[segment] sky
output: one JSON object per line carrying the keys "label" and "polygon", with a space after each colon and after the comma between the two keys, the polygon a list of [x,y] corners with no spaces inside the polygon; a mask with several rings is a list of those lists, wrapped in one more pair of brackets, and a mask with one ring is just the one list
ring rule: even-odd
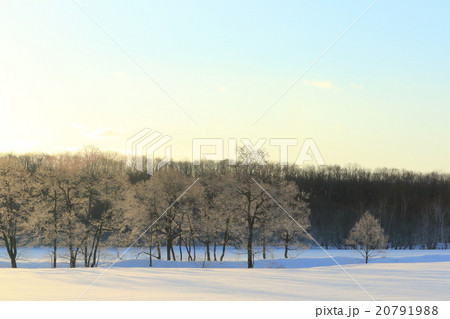
{"label": "sky", "polygon": [[376,1],[335,1],[112,1],[0,0],[0,152],[54,152],[75,151],[89,145],[124,153],[127,139],[146,127],[170,136],[173,159],[191,159],[193,138],[219,138],[223,140],[248,138],[255,143],[260,139],[268,139],[264,146],[271,160],[278,161],[278,148],[269,145],[270,138],[295,138],[299,144],[289,148],[289,161],[295,161],[304,140],[312,137],[327,164],[356,164],[369,168],[387,167],[428,172],[433,171],[450,172],[450,1]]}

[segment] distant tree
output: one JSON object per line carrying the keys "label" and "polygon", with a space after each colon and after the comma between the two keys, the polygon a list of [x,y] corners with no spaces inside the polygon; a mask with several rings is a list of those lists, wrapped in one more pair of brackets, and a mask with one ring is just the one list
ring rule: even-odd
{"label": "distant tree", "polygon": [[20,158],[13,156],[0,157],[0,235],[6,247],[7,252],[10,259],[12,268],[17,268],[18,248],[18,241],[24,230],[27,223],[27,216],[33,213],[35,200],[36,194],[34,182],[33,171],[29,170],[25,162]]}
{"label": "distant tree", "polygon": [[[127,193],[126,205],[124,219],[122,228],[124,236],[120,242],[120,245],[128,245],[141,235],[151,225],[156,221],[161,213],[159,205],[159,199],[153,186],[153,180],[142,180],[131,187]],[[156,223],[142,236],[138,243],[141,247],[146,249],[139,252],[149,256],[149,267],[153,266],[153,257],[161,260],[161,242],[163,238],[161,231],[161,223]],[[156,243],[156,256],[153,250]]]}
{"label": "distant tree", "polygon": [[247,252],[247,260],[248,268],[253,268],[254,264],[254,256],[253,243],[257,227],[261,220],[261,218],[267,208],[266,203],[269,203],[270,199],[265,192],[265,189],[269,189],[269,185],[261,182],[263,189],[258,186],[253,179],[252,176],[257,176],[252,174],[251,170],[244,168],[237,170],[237,174],[234,189],[236,194],[235,199],[237,203],[237,209],[246,225],[246,232],[245,237]]}
{"label": "distant tree", "polygon": [[30,215],[28,219],[27,229],[30,234],[34,234],[34,240],[33,244],[42,245],[49,245],[51,248],[51,264],[53,268],[57,268],[57,258],[58,246],[60,239],[60,234],[62,210],[62,195],[59,188],[59,178],[60,170],[57,166],[58,157],[48,157],[45,164],[37,171],[37,186],[40,191],[40,195],[37,201],[35,213]]}
{"label": "distant tree", "polygon": [[[277,196],[278,199],[283,208],[289,213],[290,217],[283,211],[278,209],[277,206],[275,219],[276,223],[272,228],[278,233],[280,238],[283,242],[284,248],[284,257],[288,259],[288,255],[290,244],[299,243],[301,239],[307,237],[306,232],[310,226],[309,217],[310,211],[308,205],[300,195],[296,186],[292,183],[282,181],[278,183],[277,192],[274,196]],[[292,219],[296,221],[295,223]]]}
{"label": "distant tree", "polygon": [[441,243],[447,249],[447,245],[446,241],[447,241],[445,229],[445,219],[448,212],[444,207],[440,200],[434,200],[431,206],[432,206],[431,209],[432,213],[435,223],[436,227],[435,232],[435,240],[434,240],[436,244],[437,247],[437,243]]}
{"label": "distant tree", "polygon": [[146,205],[151,205],[146,209],[149,219],[154,215],[160,216],[164,213],[158,222],[157,235],[153,229],[151,233],[165,239],[166,251],[167,260],[176,260],[174,248],[175,241],[182,235],[182,225],[185,216],[190,208],[191,197],[189,193],[181,198],[178,197],[185,191],[192,182],[192,180],[182,173],[178,171],[169,168],[159,170],[149,181],[148,187],[152,190],[148,197],[142,195],[140,199]]}
{"label": "distant tree", "polygon": [[[284,172],[279,170],[278,166],[266,165],[262,165],[266,155],[262,152],[250,153],[241,150],[239,164],[235,169],[235,180],[233,188],[235,193],[234,200],[236,204],[236,210],[243,218],[246,228],[246,238],[247,258],[248,268],[254,268],[254,258],[253,239],[259,237],[263,250],[263,259],[266,254],[267,239],[273,233],[278,231],[284,233],[279,235],[283,238],[287,252],[290,243],[297,237],[302,235],[302,231],[291,219],[287,220],[287,215],[283,212],[276,214],[278,205],[273,199],[275,199],[281,206],[290,211],[294,219],[298,219],[298,222],[304,224],[305,229],[309,227],[308,215],[309,211],[306,204],[299,196],[298,188],[294,182],[284,180]],[[252,162],[247,162],[248,157],[254,158]]]}
{"label": "distant tree", "polygon": [[58,165],[60,172],[57,183],[61,196],[61,219],[60,230],[63,244],[68,248],[70,268],[75,268],[78,255],[86,241],[86,229],[83,221],[85,218],[85,201],[83,191],[83,185],[81,172],[83,165],[82,159],[77,155],[71,155],[68,154],[59,156]]}
{"label": "distant tree", "polygon": [[193,233],[197,241],[201,243],[205,248],[205,258],[207,261],[211,261],[211,245],[217,241],[217,198],[218,195],[212,184],[207,180],[202,180],[193,191],[195,192],[196,206],[195,215],[188,219],[193,221]]}
{"label": "distant tree", "polygon": [[121,214],[120,204],[123,200],[123,195],[125,188],[126,175],[124,174],[123,163],[115,158],[94,148],[86,148],[82,156],[82,167],[80,179],[81,181],[79,190],[82,197],[81,207],[83,208],[80,220],[86,233],[84,243],[81,251],[84,257],[85,267],[93,267],[97,266],[100,254],[100,242],[105,233],[117,230],[119,226],[118,220],[122,219]]}
{"label": "distant tree", "polygon": [[350,246],[360,253],[364,257],[366,265],[372,257],[376,256],[380,249],[384,248],[387,240],[383,230],[378,220],[368,211],[366,211],[358,222],[354,226],[350,231],[349,236],[346,241],[346,244]]}

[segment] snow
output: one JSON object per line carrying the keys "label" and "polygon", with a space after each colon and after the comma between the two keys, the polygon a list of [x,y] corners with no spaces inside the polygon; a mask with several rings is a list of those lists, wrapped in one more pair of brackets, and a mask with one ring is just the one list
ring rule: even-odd
{"label": "snow", "polygon": [[[367,300],[371,299],[322,251],[315,249],[299,252],[295,258],[289,259],[279,258],[283,251],[274,249],[269,260],[256,260],[255,269],[246,269],[245,256],[238,251],[230,254],[226,262],[182,262],[154,261],[154,267],[149,268],[147,259],[135,259],[135,251],[125,255],[126,259],[118,262],[108,271],[106,259],[114,260],[117,253],[112,250],[109,255],[105,252],[103,264],[96,269],[84,268],[49,268],[48,250],[39,248],[33,248],[23,252],[19,264],[20,269],[10,269],[3,250],[0,254],[2,258],[0,265],[0,300],[72,300],[78,297],[98,278],[96,283],[79,300]],[[362,259],[353,251],[329,250],[330,254],[377,300],[450,300],[450,250],[390,250],[367,265],[362,263]]]}
{"label": "snow", "polygon": [[[267,251],[267,259],[263,260],[261,254],[261,249],[257,246],[254,251],[259,252],[255,257],[255,268],[304,268],[333,266],[337,264],[320,249],[315,247],[304,250],[293,250],[289,252],[290,259],[283,258],[284,248],[272,248]],[[153,259],[153,268],[247,268],[247,252],[242,249],[228,249],[223,262],[206,261],[205,251],[197,248],[197,260],[193,262],[187,262],[187,253],[183,252],[183,262],[179,261],[179,254],[175,254],[178,261],[170,261]],[[385,250],[369,262],[371,263],[418,263],[441,262],[450,262],[450,250],[439,249],[441,250]],[[136,248],[130,249],[122,256],[126,248],[101,250],[100,266],[106,267],[115,262],[114,267],[149,267],[148,255],[143,254],[137,255],[143,250]],[[18,263],[18,268],[51,268],[50,257],[50,250],[46,248],[26,248],[20,251],[20,256]],[[341,265],[349,265],[360,264],[364,262],[363,258],[354,250],[346,250],[330,249],[326,251]],[[58,255],[58,268],[68,268],[69,264],[66,251],[60,249]],[[0,247],[0,268],[9,268],[10,264],[5,249]],[[79,254],[77,266],[83,267],[83,256]],[[164,259],[165,247],[162,249]],[[174,250],[178,253],[178,247]],[[119,255],[123,258],[118,260]]]}

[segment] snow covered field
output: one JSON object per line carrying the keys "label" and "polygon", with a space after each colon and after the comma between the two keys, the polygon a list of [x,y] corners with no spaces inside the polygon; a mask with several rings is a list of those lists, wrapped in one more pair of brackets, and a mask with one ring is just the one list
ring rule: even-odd
{"label": "snow covered field", "polygon": [[[10,269],[3,251],[0,252],[0,300],[72,300],[78,298],[94,280],[104,273],[97,283],[82,296],[80,300],[367,300],[371,299],[322,251],[317,249],[302,251],[296,258],[288,259],[279,258],[280,251],[275,249],[269,260],[257,260],[255,264],[256,269],[245,269],[245,256],[236,251],[224,262],[173,262],[161,261],[155,262],[153,268],[148,268],[148,259],[135,260],[134,253],[126,254],[126,260],[117,262],[109,271],[105,272],[107,266],[106,259],[114,259],[114,253],[106,254],[103,266],[93,269],[78,268],[74,269],[63,268],[53,269],[49,268],[48,257],[44,249],[31,249],[22,253],[22,258],[19,262],[20,269]],[[392,250],[373,260],[371,264],[365,265],[354,251],[329,250],[330,254],[377,300],[450,300],[450,250],[425,251],[421,250]]]}

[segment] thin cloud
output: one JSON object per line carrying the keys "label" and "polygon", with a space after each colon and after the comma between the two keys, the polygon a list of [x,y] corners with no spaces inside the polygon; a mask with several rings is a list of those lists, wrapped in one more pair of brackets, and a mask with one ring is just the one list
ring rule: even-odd
{"label": "thin cloud", "polygon": [[305,79],[304,84],[311,86],[313,86],[325,89],[333,89],[334,87],[334,85],[329,81],[328,80],[324,81],[312,81],[306,80]]}
{"label": "thin cloud", "polygon": [[363,86],[361,85],[359,85],[352,83],[349,85],[354,88],[361,89],[363,89]]}
{"label": "thin cloud", "polygon": [[104,137],[116,137],[120,136],[120,132],[114,129],[110,128],[97,128],[99,131],[99,136]]}
{"label": "thin cloud", "polygon": [[120,131],[109,127],[103,128],[105,127],[96,127],[95,129],[91,129],[84,125],[79,123],[71,123],[71,126],[79,130],[80,134],[89,139],[94,140],[102,140],[110,138],[120,137],[121,136]]}

